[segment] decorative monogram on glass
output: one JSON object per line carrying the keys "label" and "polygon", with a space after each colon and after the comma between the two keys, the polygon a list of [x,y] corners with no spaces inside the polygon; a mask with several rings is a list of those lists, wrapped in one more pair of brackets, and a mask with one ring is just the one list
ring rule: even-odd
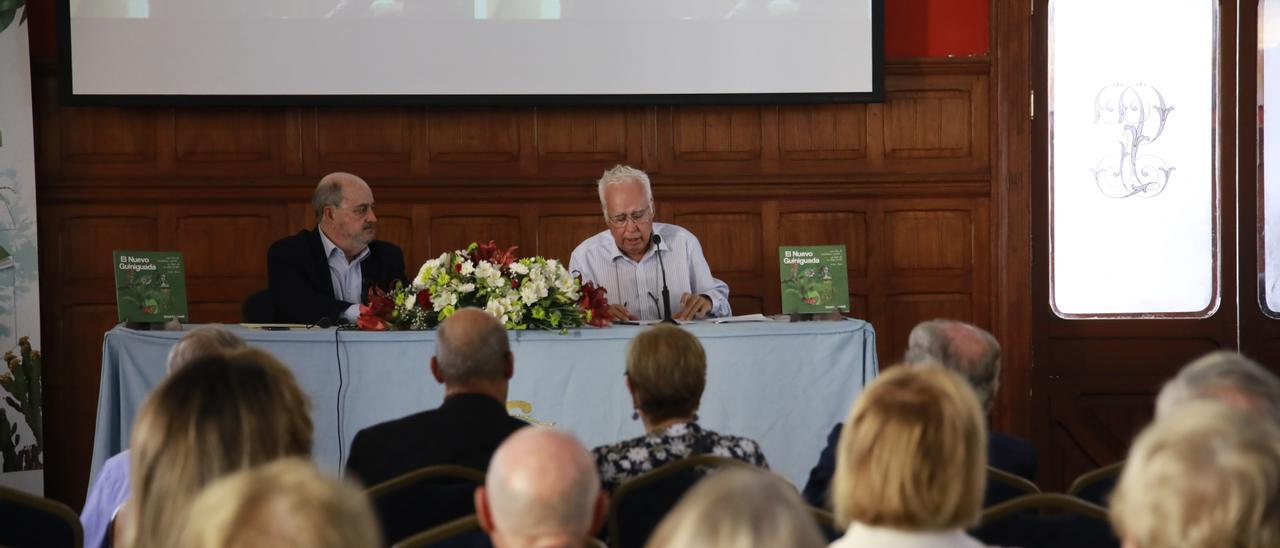
{"label": "decorative monogram on glass", "polygon": [[1143,153],[1162,136],[1165,130],[1169,115],[1175,107],[1167,105],[1163,96],[1156,88],[1145,84],[1114,84],[1104,87],[1096,94],[1094,106],[1094,124],[1118,125],[1121,129],[1118,142],[1120,154],[1103,157],[1091,171],[1098,189],[1110,198],[1153,197],[1163,193],[1175,169],[1158,156]]}

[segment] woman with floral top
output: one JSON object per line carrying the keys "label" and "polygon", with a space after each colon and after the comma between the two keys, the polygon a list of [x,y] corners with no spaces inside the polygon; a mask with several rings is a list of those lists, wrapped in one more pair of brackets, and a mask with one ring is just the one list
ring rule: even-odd
{"label": "woman with floral top", "polygon": [[746,438],[719,434],[701,427],[696,421],[696,413],[706,382],[706,355],[698,339],[683,329],[667,325],[658,325],[637,335],[629,344],[626,364],[627,386],[632,396],[635,418],[643,420],[646,435],[610,445],[597,447],[593,451],[604,487],[610,492],[624,482],[661,466],[690,456],[704,454],[736,459],[767,469],[767,462],[757,442]]}

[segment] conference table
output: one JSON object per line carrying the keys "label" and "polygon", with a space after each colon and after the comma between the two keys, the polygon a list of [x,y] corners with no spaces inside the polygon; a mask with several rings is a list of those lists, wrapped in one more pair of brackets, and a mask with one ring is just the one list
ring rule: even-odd
{"label": "conference table", "polygon": [[[773,470],[802,487],[834,424],[843,420],[861,388],[878,373],[873,326],[861,320],[849,319],[843,321],[730,323],[695,322],[683,326],[698,337],[706,350],[708,365],[706,388],[698,412],[700,425],[713,431],[749,437],[759,442]],[[428,363],[436,344],[436,331],[368,332],[319,328],[277,331],[228,326],[252,345],[273,353],[287,365],[311,400],[315,459],[321,467],[339,474],[356,432],[368,426],[438,406],[445,391],[431,376]],[[632,402],[624,383],[626,344],[645,327],[617,325],[607,328],[581,328],[565,333],[511,330],[508,334],[516,364],[506,404],[509,412],[536,424],[551,425],[573,432],[588,448],[643,435],[642,422],[632,419]],[[146,396],[164,379],[167,353],[183,331],[137,331],[121,325],[105,333],[91,477],[96,478],[103,461],[127,447],[133,421]]]}

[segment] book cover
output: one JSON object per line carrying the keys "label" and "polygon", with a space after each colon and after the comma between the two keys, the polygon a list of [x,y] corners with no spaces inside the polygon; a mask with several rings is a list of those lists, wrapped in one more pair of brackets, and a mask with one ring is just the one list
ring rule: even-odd
{"label": "book cover", "polygon": [[830,245],[826,246],[779,246],[782,307],[783,314],[845,312],[849,311],[848,278],[845,245]]}
{"label": "book cover", "polygon": [[175,318],[185,322],[189,313],[185,285],[185,273],[182,254],[178,252],[155,252],[113,251],[115,275],[118,317],[118,321],[153,322],[163,322]]}

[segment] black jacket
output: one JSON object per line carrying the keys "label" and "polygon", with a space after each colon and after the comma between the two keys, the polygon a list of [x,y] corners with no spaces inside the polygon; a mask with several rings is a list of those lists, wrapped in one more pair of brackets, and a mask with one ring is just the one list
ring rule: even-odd
{"label": "black jacket", "polygon": [[351,303],[334,298],[335,294],[324,249],[318,230],[302,230],[297,234],[283,238],[273,243],[268,252],[268,285],[275,311],[275,320],[279,322],[313,324],[323,317],[335,322],[351,304],[367,304],[368,287],[375,286],[388,290],[394,280],[406,281],[403,254],[399,247],[388,242],[375,240],[369,244],[369,255],[361,264],[363,283],[360,303]]}
{"label": "black jacket", "polygon": [[[445,400],[441,407],[368,427],[358,432],[351,444],[350,456],[346,463],[347,477],[354,477],[370,487],[387,480],[427,466],[449,464],[462,466],[485,472],[492,455],[506,438],[527,423],[509,416],[502,403],[486,395],[474,394],[459,394]],[[372,501],[387,544],[392,544],[414,533],[475,512],[473,501],[474,484],[446,482],[414,486]]]}

